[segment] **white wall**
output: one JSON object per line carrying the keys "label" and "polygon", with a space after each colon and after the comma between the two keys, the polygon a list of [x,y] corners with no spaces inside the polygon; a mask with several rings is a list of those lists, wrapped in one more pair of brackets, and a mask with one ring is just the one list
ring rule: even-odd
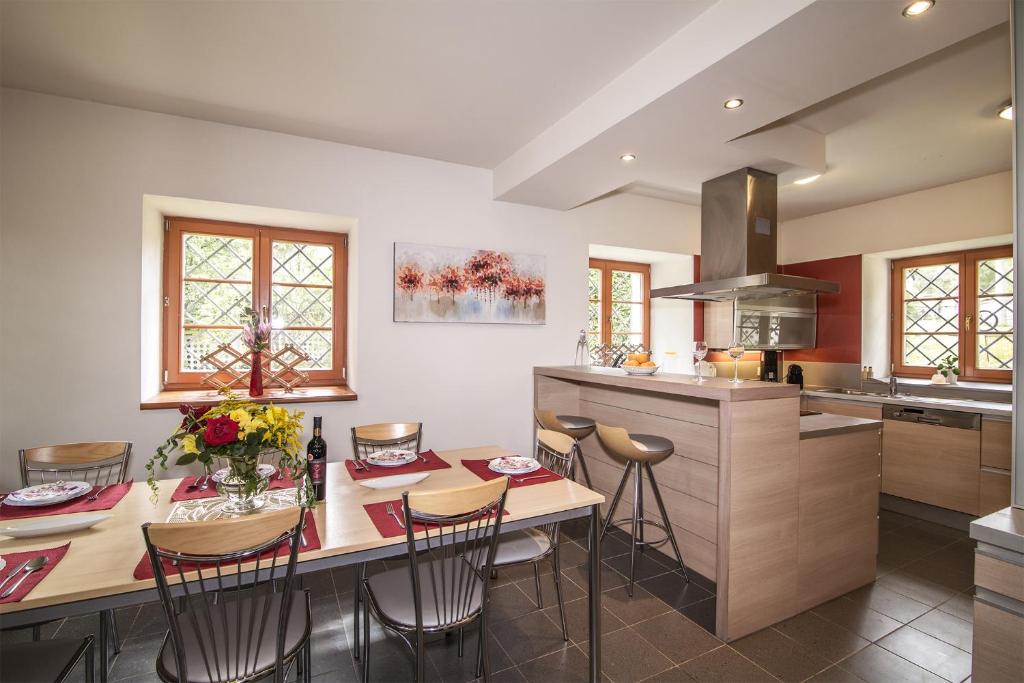
{"label": "white wall", "polygon": [[1012,180],[1010,172],[1004,172],[789,221],[782,223],[779,233],[779,262],[783,264],[850,255],[892,251],[1003,235],[1009,243],[1011,231]]}
{"label": "white wall", "polygon": [[[133,476],[143,478],[143,463],[176,423],[176,412],[139,410],[142,337],[143,196],[163,195],[355,217],[359,224],[353,291],[359,324],[350,362],[358,374],[356,402],[298,406],[324,416],[332,461],[349,455],[349,426],[375,421],[423,420],[426,446],[439,449],[492,443],[526,451],[531,438],[532,365],[571,363],[577,331],[585,322],[588,242],[691,253],[698,237],[695,208],[643,197],[616,196],[567,213],[492,201],[490,171],[297,137],[12,90],[3,92],[0,224],[4,249],[0,257],[0,335],[5,353],[0,359],[0,436],[0,486],[14,485],[18,447],[93,439],[128,439],[136,444]],[[541,326],[392,323],[392,242],[420,242],[546,254],[548,267],[547,325]]]}

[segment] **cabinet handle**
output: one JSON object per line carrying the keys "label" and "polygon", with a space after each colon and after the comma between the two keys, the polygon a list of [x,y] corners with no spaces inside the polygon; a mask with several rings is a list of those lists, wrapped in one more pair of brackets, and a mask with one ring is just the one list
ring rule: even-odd
{"label": "cabinet handle", "polygon": [[972,318],[973,320],[973,314],[967,314],[965,318],[965,328],[967,332],[970,332],[971,328]]}

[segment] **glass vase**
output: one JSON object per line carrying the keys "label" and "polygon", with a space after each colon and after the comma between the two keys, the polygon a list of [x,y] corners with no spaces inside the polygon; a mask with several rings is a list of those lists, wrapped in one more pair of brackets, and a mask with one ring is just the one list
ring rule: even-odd
{"label": "glass vase", "polygon": [[228,460],[228,472],[217,485],[218,493],[227,499],[223,507],[224,512],[236,514],[249,514],[262,508],[266,502],[264,494],[269,486],[268,478],[259,474],[257,469],[258,459],[251,460],[238,458]]}
{"label": "glass vase", "polygon": [[263,395],[263,380],[261,351],[252,351],[252,362],[250,376],[249,397],[259,397]]}

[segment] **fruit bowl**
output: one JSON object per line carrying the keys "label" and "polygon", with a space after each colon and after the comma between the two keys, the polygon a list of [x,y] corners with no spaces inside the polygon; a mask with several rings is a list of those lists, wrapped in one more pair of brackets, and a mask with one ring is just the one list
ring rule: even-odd
{"label": "fruit bowl", "polygon": [[634,375],[653,375],[659,370],[659,366],[620,366],[627,374]]}

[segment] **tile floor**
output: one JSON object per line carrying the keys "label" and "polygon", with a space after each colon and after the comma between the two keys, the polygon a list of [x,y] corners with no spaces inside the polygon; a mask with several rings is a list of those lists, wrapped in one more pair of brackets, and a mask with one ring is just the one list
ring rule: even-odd
{"label": "tile floor", "polygon": [[[612,534],[604,541],[603,654],[605,679],[617,683],[640,681],[716,681],[736,683],[751,681],[792,681],[889,683],[895,681],[963,681],[969,678],[971,662],[973,545],[965,533],[885,511],[881,513],[878,582],[726,646],[707,631],[714,619],[713,584],[699,577],[685,585],[667,557],[653,551],[643,558],[639,585],[632,600],[625,595],[623,570],[629,571],[624,534]],[[494,586],[489,643],[494,681],[586,681],[587,649],[586,551],[571,539],[563,549],[569,644],[562,641],[550,575],[543,578],[544,610],[536,610],[532,571],[528,567],[502,572]],[[351,622],[353,575],[349,569],[310,575],[306,580],[314,604],[313,671],[316,681],[356,681],[360,671],[351,658],[352,641]],[[112,681],[154,681],[153,664],[165,628],[158,604],[121,610],[117,618],[127,642],[113,662]],[[427,677],[433,681],[471,681],[477,636],[467,634],[465,658],[456,657],[455,639],[439,638],[428,646]],[[374,625],[371,676],[373,681],[409,681],[413,674],[412,660],[402,644]],[[46,625],[43,636],[72,636],[94,630],[96,617],[79,617]],[[27,637],[23,631],[2,633],[0,641]],[[581,538],[584,529],[566,530],[569,537]]]}

